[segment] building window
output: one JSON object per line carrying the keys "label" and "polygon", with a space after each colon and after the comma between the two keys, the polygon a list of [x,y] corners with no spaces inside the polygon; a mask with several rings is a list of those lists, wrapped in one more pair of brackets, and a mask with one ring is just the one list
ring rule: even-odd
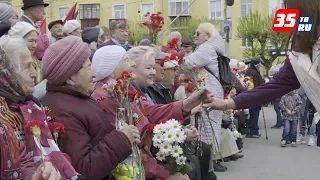
{"label": "building window", "polygon": [[59,18],[62,20],[64,20],[67,15],[69,11],[69,8],[65,7],[66,8],[59,8]]}
{"label": "building window", "polygon": [[252,0],[241,0],[241,15],[242,17],[248,15],[252,9]]}
{"label": "building window", "polygon": [[[188,1],[190,0],[169,0],[169,16],[177,16],[184,10],[188,7],[190,2]],[[183,14],[182,12],[182,16],[189,16],[190,14],[190,6]]]}
{"label": "building window", "polygon": [[222,18],[222,0],[210,0],[209,3],[210,14],[208,15],[210,16],[209,19]]}
{"label": "building window", "polygon": [[141,20],[145,20],[148,18],[144,16],[149,12],[150,14],[154,13],[154,4],[152,3],[143,3],[142,2],[140,11],[141,19]]}
{"label": "building window", "polygon": [[280,8],[285,8],[285,5],[284,0],[280,0]]}
{"label": "building window", "polygon": [[124,4],[120,4],[118,5],[113,5],[112,10],[112,18],[115,19],[125,19],[126,17],[126,9]]}
{"label": "building window", "polygon": [[97,4],[80,4],[80,8],[78,9],[80,9],[79,14],[80,12],[80,19],[99,19],[99,5]]}
{"label": "building window", "polygon": [[232,7],[228,6],[227,7],[227,18],[230,19],[232,18]]}

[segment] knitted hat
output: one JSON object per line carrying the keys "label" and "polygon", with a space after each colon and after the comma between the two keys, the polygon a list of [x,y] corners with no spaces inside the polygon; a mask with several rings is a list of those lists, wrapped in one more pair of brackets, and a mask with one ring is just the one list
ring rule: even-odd
{"label": "knitted hat", "polygon": [[70,20],[66,22],[63,27],[63,33],[65,34],[69,34],[75,30],[81,27],[81,23],[80,25],[79,21],[75,20]]}
{"label": "knitted hat", "polygon": [[111,45],[109,46],[105,46],[98,49],[94,54],[92,61],[91,67],[96,76],[93,81],[96,82],[102,80],[111,75],[120,62],[123,56],[126,52],[126,50],[120,46],[115,45]]}
{"label": "knitted hat", "polygon": [[92,42],[98,42],[99,35],[100,31],[100,28],[92,27],[87,27],[89,28],[84,28],[81,35],[83,41],[89,44]]}
{"label": "knitted hat", "polygon": [[62,85],[76,73],[81,69],[84,63],[91,55],[91,51],[87,44],[82,42],[80,39],[61,39],[50,46],[46,51],[42,60],[42,71],[43,79],[47,79],[49,84],[58,85]]}
{"label": "knitted hat", "polygon": [[18,22],[9,30],[8,34],[11,36],[17,36],[23,38],[30,32],[32,31],[36,31],[37,32],[36,28],[34,26],[29,23],[25,22]]}
{"label": "knitted hat", "polygon": [[13,7],[10,5],[6,3],[0,3],[0,23],[3,22],[7,22],[10,18],[14,16],[15,12]]}

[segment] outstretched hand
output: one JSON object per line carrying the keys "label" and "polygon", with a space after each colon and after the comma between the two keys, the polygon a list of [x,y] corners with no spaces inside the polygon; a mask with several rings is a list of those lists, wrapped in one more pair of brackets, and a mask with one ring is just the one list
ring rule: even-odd
{"label": "outstretched hand", "polygon": [[182,106],[183,111],[188,112],[189,112],[194,108],[201,104],[202,102],[202,98],[205,103],[212,102],[211,97],[208,90],[205,88],[201,88],[201,89],[192,93],[188,98],[183,101],[183,108]]}
{"label": "outstretched hand", "polygon": [[204,108],[209,108],[213,110],[222,110],[235,109],[235,101],[234,103],[233,99],[229,99],[227,100],[214,97],[212,97],[211,100],[212,101],[203,105]]}

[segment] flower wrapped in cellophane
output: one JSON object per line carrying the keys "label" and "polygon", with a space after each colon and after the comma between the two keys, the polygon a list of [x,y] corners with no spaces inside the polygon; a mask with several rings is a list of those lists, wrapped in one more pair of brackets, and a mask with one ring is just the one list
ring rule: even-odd
{"label": "flower wrapped in cellophane", "polygon": [[187,174],[192,169],[190,165],[186,162],[187,158],[184,154],[183,148],[184,150],[185,141],[187,137],[186,133],[183,127],[180,122],[174,119],[168,120],[162,120],[160,124],[155,125],[153,129],[153,135],[152,142],[153,146],[157,149],[156,159],[162,163],[171,174],[179,173],[183,174]]}
{"label": "flower wrapped in cellophane", "polygon": [[[116,82],[109,87],[105,86],[105,90],[109,92],[109,94],[119,102],[121,107],[117,108],[116,121],[116,129],[121,130],[124,124],[134,125],[133,119],[133,115],[131,107],[131,103],[137,100],[141,96],[138,92],[130,88],[130,82],[132,78],[131,74],[127,72],[123,72],[119,78],[117,78]],[[136,143],[133,143],[132,150],[132,154],[126,159],[123,162],[119,163],[117,167],[113,170],[113,174],[116,180],[140,180],[145,179],[145,174],[143,166],[141,161],[140,152],[138,147]]]}

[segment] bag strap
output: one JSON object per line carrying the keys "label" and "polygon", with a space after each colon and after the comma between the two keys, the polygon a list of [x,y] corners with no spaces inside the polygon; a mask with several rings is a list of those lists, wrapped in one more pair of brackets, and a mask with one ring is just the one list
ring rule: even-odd
{"label": "bag strap", "polygon": [[[212,75],[220,82],[220,78],[219,80],[218,77],[206,66],[204,66],[204,68],[208,73]],[[220,53],[216,52],[217,56],[218,64],[219,64],[220,59],[219,61],[219,59],[222,55]],[[218,65],[219,67],[218,66],[220,72],[220,66]]]}

